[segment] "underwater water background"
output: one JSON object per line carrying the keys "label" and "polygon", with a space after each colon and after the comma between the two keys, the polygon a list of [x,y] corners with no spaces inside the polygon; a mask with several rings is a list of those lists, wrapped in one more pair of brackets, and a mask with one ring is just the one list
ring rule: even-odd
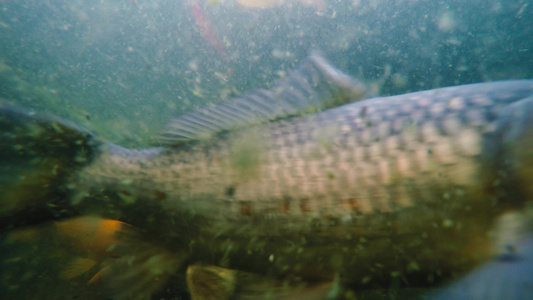
{"label": "underwater water background", "polygon": [[[326,1],[324,5],[287,0],[267,8],[246,7],[230,0],[108,0],[92,1],[70,0],[29,1],[0,0],[0,99],[66,118],[107,140],[126,147],[140,148],[158,144],[158,132],[173,116],[259,88],[266,87],[295,67],[310,52],[317,49],[347,74],[364,80],[377,94],[390,95],[445,86],[509,79],[533,78],[533,1],[515,0],[460,0],[438,1],[410,0],[370,0]],[[9,299],[104,299],[86,287],[87,276],[71,281],[60,280],[57,275],[61,267],[52,263],[62,260],[67,253],[58,253],[52,245],[40,244],[29,247],[15,243],[0,249],[0,292]]]}
{"label": "underwater water background", "polygon": [[[313,49],[319,49],[339,68],[372,84],[379,94],[388,95],[452,85],[507,79],[532,78],[533,9],[530,1],[517,0],[507,1],[485,0],[459,1],[383,1],[377,0],[327,1],[323,10],[299,2],[287,0],[280,5],[264,9],[245,7],[229,0],[221,1],[192,0],[188,1],[66,1],[0,1],[0,96],[14,102],[65,117],[105,138],[121,145],[139,147],[157,143],[157,133],[167,120],[181,112],[268,85],[292,68]],[[192,4],[198,4],[204,14],[203,22],[195,17]],[[207,37],[201,27],[206,27],[212,31],[212,37]],[[218,42],[222,49],[212,46]]]}

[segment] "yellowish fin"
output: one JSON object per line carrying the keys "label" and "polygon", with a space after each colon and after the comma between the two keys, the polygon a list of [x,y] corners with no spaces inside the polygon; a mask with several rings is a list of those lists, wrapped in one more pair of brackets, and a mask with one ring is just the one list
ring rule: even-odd
{"label": "yellowish fin", "polygon": [[230,299],[233,295],[236,287],[237,273],[236,271],[224,268],[213,266],[199,266],[193,265],[188,267],[187,272],[187,283],[192,300],[221,300]]}
{"label": "yellowish fin", "polygon": [[300,285],[271,278],[266,276],[214,266],[190,265],[187,270],[187,284],[192,300],[220,300],[235,299],[240,300],[263,299],[292,300],[300,299],[313,300],[320,300],[324,299],[337,298],[342,290],[337,282],[330,282],[314,285]]}
{"label": "yellowish fin", "polygon": [[163,247],[155,245],[142,239],[141,235],[130,234],[126,236],[121,235],[108,251],[101,265],[106,267],[101,268],[89,281],[90,285],[100,290],[107,296],[117,299],[148,299],[165,285],[170,277],[176,273],[181,263],[180,256]]}
{"label": "yellowish fin", "polygon": [[78,257],[66,265],[60,273],[60,277],[64,279],[69,279],[74,278],[83,274],[87,272],[97,264],[97,260],[80,257]]}
{"label": "yellowish fin", "polygon": [[105,268],[104,268],[98,272],[89,280],[88,285],[93,284],[99,281],[100,279],[100,278],[107,268],[106,266]]}

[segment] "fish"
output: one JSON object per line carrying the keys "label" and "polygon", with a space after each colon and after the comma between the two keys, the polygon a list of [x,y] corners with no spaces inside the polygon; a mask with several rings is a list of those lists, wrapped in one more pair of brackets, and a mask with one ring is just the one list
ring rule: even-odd
{"label": "fish", "polygon": [[118,244],[118,239],[114,236],[120,232],[126,231],[128,225],[120,221],[104,219],[94,216],[83,216],[52,222],[36,227],[17,229],[9,232],[6,239],[7,244],[19,242],[24,242],[32,244],[38,244],[52,241],[53,244],[60,245],[59,249],[65,250],[75,258],[65,263],[60,274],[61,278],[68,279],[76,277],[87,272],[98,263],[104,260],[110,246]]}
{"label": "fish", "polygon": [[227,55],[226,47],[224,43],[220,39],[216,33],[216,31],[199,0],[190,0],[189,2],[191,14],[195,24],[198,28],[204,40],[208,42],[208,44],[218,51],[223,57]]}
{"label": "fish", "polygon": [[[126,224],[134,234],[114,238],[109,251],[121,248],[91,280],[114,299],[148,299],[178,274],[191,299],[250,299],[267,296],[276,299],[305,299],[312,294],[317,299],[348,299],[382,287],[437,288],[497,259],[520,258],[531,231],[531,211],[533,164],[533,80],[514,80],[455,86],[378,98],[360,81],[340,71],[316,52],[304,60],[301,65],[267,89],[262,89],[176,117],[161,134],[161,145],[146,149],[127,149],[103,140],[67,121],[6,103],[0,104],[0,186],[5,196],[0,201],[0,230],[7,231],[23,226],[38,226],[41,222],[89,215]],[[531,295],[530,289],[517,294]]]}
{"label": "fish", "polygon": [[310,7],[318,11],[324,11],[326,8],[326,1],[322,0],[298,0],[294,1],[274,0],[236,0],[235,2],[240,5],[244,7],[265,9],[269,8],[285,6],[289,6],[297,4],[301,5],[305,7]]}

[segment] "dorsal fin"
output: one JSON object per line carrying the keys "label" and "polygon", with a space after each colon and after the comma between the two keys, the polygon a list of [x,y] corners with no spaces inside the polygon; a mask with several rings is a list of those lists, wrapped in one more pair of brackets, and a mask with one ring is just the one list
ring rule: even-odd
{"label": "dorsal fin", "polygon": [[302,114],[318,111],[365,98],[369,96],[366,86],[361,82],[350,77],[334,67],[324,58],[318,54],[313,54],[304,60],[298,68],[292,71],[285,77],[279,80],[269,89],[259,89],[239,97],[230,99],[221,103],[199,109],[193,112],[182,115],[171,121],[162,135],[162,142],[167,145],[178,145],[188,141],[208,138],[218,133],[251,125]]}

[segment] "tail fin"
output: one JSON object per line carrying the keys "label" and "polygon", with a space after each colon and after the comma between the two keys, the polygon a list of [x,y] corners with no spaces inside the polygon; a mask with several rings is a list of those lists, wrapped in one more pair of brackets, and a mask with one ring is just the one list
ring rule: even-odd
{"label": "tail fin", "polygon": [[12,228],[37,223],[71,214],[62,210],[61,203],[68,192],[67,182],[69,177],[78,169],[90,163],[94,157],[98,154],[100,142],[91,134],[64,120],[43,114],[39,114],[4,102],[0,102],[0,189],[3,194],[0,200],[0,231]]}

